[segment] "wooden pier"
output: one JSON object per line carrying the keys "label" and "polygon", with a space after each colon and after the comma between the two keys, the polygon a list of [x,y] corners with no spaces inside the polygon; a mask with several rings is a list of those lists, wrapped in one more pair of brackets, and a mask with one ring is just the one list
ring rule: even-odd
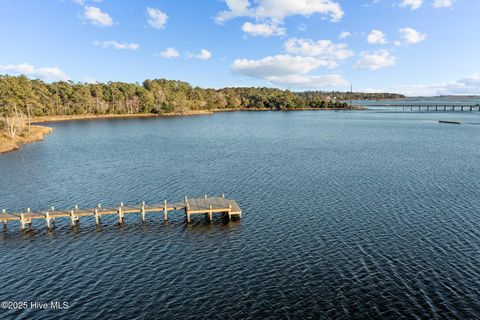
{"label": "wooden pier", "polygon": [[101,225],[102,216],[115,215],[118,217],[118,223],[123,225],[125,215],[130,214],[139,214],[145,223],[147,214],[161,213],[166,222],[169,218],[169,213],[184,211],[186,222],[190,224],[192,216],[197,215],[204,215],[208,221],[213,221],[213,214],[222,214],[230,220],[235,217],[242,218],[242,211],[235,201],[226,199],[223,194],[221,197],[209,197],[206,195],[201,198],[188,198],[186,195],[183,202],[171,203],[164,199],[163,203],[149,205],[144,202],[137,205],[129,205],[122,202],[118,207],[109,207],[105,208],[99,203],[97,207],[84,209],[76,206],[72,209],[66,210],[59,210],[52,206],[50,210],[42,211],[33,211],[29,208],[24,212],[13,213],[3,209],[0,215],[0,219],[6,228],[8,222],[14,221],[19,222],[22,230],[32,227],[33,220],[44,220],[49,230],[53,228],[57,219],[69,219],[71,227],[78,225],[81,219],[90,217],[95,220],[97,225]]}
{"label": "wooden pier", "polygon": [[379,109],[387,110],[404,111],[480,111],[480,104],[473,105],[451,104],[366,104],[364,105],[360,105],[360,107],[374,108]]}

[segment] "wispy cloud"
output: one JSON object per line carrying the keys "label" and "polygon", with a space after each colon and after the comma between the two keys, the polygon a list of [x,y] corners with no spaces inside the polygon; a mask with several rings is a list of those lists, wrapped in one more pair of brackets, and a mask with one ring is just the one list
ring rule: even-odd
{"label": "wispy cloud", "polygon": [[151,7],[147,8],[147,13],[148,17],[149,17],[147,21],[150,26],[156,29],[164,29],[168,19],[168,15],[160,10],[161,9],[153,8],[149,8]]}
{"label": "wispy cloud", "polygon": [[85,6],[82,18],[84,19],[93,25],[104,27],[113,26],[114,22],[110,15],[104,12],[99,8],[91,6]]}
{"label": "wispy cloud", "polygon": [[18,64],[0,65],[0,72],[5,72],[9,74],[19,75],[22,74],[27,76],[31,78],[41,79],[47,81],[66,81],[70,78],[61,70],[57,67],[43,67],[37,68],[31,64],[25,63]]}
{"label": "wispy cloud", "polygon": [[95,41],[94,44],[102,48],[111,48],[119,50],[136,50],[140,48],[140,45],[135,43],[120,42],[113,40],[110,40],[106,41]]}

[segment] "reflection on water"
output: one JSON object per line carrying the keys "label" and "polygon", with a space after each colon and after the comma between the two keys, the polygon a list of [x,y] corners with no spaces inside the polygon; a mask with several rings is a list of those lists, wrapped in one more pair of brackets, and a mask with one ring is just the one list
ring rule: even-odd
{"label": "reflection on water", "polygon": [[44,142],[28,145],[16,152],[0,156],[0,206],[11,210],[57,208],[90,207],[100,202],[106,207],[121,203],[160,203],[165,199],[178,202],[185,196],[226,194],[237,201],[244,212],[243,220],[228,223],[219,216],[210,224],[199,215],[187,226],[183,213],[171,214],[166,224],[162,214],[147,214],[147,223],[142,223],[139,215],[127,215],[124,226],[118,226],[116,216],[103,217],[101,227],[96,227],[94,218],[82,219],[79,227],[70,228],[68,219],[56,221],[57,228],[48,233],[43,221],[35,222],[31,231],[22,234],[17,223],[0,232],[0,298],[14,301],[68,301],[72,307],[68,311],[1,310],[0,317],[14,318],[65,317],[72,319],[94,318],[340,318],[475,318],[480,312],[480,196],[480,154],[478,125],[444,126],[437,121],[446,118],[468,124],[480,124],[480,112],[431,113],[423,112],[238,112],[199,117],[66,122],[52,124],[57,131]]}

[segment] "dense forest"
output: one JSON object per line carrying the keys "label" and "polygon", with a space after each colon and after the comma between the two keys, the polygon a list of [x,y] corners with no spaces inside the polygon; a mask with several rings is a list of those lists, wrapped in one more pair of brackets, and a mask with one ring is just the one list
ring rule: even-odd
{"label": "dense forest", "polygon": [[146,80],[142,83],[131,83],[113,82],[92,84],[88,83],[61,82],[47,83],[40,80],[31,80],[24,76],[16,76],[0,75],[0,119],[7,128],[11,127],[16,122],[38,116],[77,115],[88,114],[96,115],[111,114],[128,114],[151,113],[157,114],[172,113],[181,113],[196,110],[233,109],[263,109],[284,110],[308,108],[345,108],[349,106],[345,101],[351,99],[369,99],[400,98],[402,95],[390,94],[347,93],[314,91],[300,93],[270,88],[241,88],[205,89],[192,86],[185,82],[161,79],[157,80]]}

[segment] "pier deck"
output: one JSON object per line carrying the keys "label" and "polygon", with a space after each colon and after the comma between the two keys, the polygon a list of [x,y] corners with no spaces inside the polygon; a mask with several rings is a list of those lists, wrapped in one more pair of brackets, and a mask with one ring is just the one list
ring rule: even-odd
{"label": "pier deck", "polygon": [[107,215],[117,215],[119,224],[124,223],[124,216],[127,214],[140,214],[144,222],[147,213],[151,214],[161,212],[165,221],[167,221],[170,212],[177,212],[184,211],[187,223],[191,223],[191,215],[205,215],[209,221],[213,221],[213,214],[223,213],[229,220],[235,217],[241,218],[243,212],[235,201],[227,199],[222,195],[221,197],[209,197],[205,195],[203,198],[191,198],[185,197],[184,202],[169,203],[166,199],[163,203],[150,205],[143,202],[139,205],[120,203],[119,207],[108,207],[104,208],[100,204],[96,207],[92,208],[80,208],[76,205],[73,209],[67,210],[58,210],[53,207],[49,210],[43,211],[31,211],[29,207],[25,212],[8,212],[4,208],[0,214],[0,219],[5,225],[10,221],[19,221],[22,230],[31,225],[34,220],[45,219],[48,230],[53,227],[56,219],[69,218],[72,226],[77,225],[82,217],[94,217],[97,225],[101,224],[101,217]]}

